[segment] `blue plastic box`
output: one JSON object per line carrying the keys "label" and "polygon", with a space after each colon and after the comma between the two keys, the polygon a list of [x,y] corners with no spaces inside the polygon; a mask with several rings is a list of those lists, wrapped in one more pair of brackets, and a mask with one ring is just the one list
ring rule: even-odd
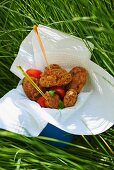
{"label": "blue plastic box", "polygon": [[[71,143],[73,141],[74,137],[74,135],[72,134],[70,134],[54,126],[50,124],[48,124],[41,133],[40,136],[43,136],[53,138],[64,141],[64,142],[68,142]],[[63,148],[67,146],[68,145],[59,142],[45,141],[46,142],[54,146],[60,147]]]}

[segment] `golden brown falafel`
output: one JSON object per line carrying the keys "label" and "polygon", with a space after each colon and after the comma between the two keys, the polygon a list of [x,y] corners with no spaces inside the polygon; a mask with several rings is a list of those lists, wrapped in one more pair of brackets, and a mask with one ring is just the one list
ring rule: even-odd
{"label": "golden brown falafel", "polygon": [[70,72],[70,73],[72,76],[72,80],[69,84],[67,88],[70,89],[74,89],[78,92],[76,93],[80,93],[80,92],[85,84],[87,80],[88,76],[87,70],[85,68],[81,67],[74,67]]}
{"label": "golden brown falafel", "polygon": [[[23,89],[25,93],[30,100],[36,101],[38,98],[39,97],[41,96],[39,92],[32,86],[34,85],[31,85],[31,84],[27,78],[24,78],[22,83]],[[31,77],[32,79],[36,84],[37,85],[38,85],[40,89],[44,92],[45,92],[45,88],[40,86],[39,81],[39,79],[34,77]]]}
{"label": "golden brown falafel", "polygon": [[44,96],[44,98],[45,96],[47,100],[45,100],[45,107],[52,108],[53,108],[57,109],[59,105],[59,101],[60,99],[59,95],[55,94],[54,96],[51,96],[47,90]]}
{"label": "golden brown falafel", "polygon": [[55,65],[52,65],[44,70],[44,74],[43,72],[40,79],[40,85],[44,87],[48,87],[57,86],[67,85],[72,79],[72,77],[70,73],[69,73],[64,69],[63,69],[57,65],[53,64]]}
{"label": "golden brown falafel", "polygon": [[64,107],[69,107],[73,106],[76,102],[77,98],[77,93],[75,89],[69,89],[66,93],[65,97],[64,95],[64,101],[63,99],[64,105]]}

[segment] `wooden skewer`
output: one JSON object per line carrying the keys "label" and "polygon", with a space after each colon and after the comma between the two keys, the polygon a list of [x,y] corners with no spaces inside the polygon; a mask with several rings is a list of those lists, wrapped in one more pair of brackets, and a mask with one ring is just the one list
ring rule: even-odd
{"label": "wooden skewer", "polygon": [[18,70],[22,72],[22,73],[29,81],[38,92],[47,100],[48,99],[44,96],[45,94],[43,92],[38,86],[31,78],[22,68],[21,66],[17,66]]}
{"label": "wooden skewer", "polygon": [[36,24],[35,26],[34,24],[33,29],[37,36],[41,49],[44,56],[44,58],[48,67],[49,67],[49,65],[46,54],[42,41],[38,32]]}

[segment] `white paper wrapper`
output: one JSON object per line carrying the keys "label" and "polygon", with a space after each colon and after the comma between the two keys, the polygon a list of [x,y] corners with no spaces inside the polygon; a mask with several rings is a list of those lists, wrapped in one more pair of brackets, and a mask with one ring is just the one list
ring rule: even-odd
{"label": "white paper wrapper", "polygon": [[[79,135],[81,134],[85,135],[98,134],[103,132],[109,128],[114,124],[114,111],[113,107],[114,95],[114,78],[110,75],[104,70],[90,60],[91,54],[85,43],[82,39],[68,35],[59,31],[40,25],[38,30],[42,40],[47,55],[48,61],[51,64],[55,63],[68,70],[69,70],[76,66],[81,66],[87,69],[89,74],[89,79],[86,85],[78,97],[77,103],[72,107],[66,108],[61,110],[57,109],[42,108],[36,103],[28,99],[24,93],[21,84],[15,89],[6,94],[0,101],[0,128],[6,129],[18,133],[29,136],[36,136],[40,134],[40,133],[48,123],[50,123],[63,130],[70,133]],[[23,75],[17,70],[16,66],[19,65],[25,70],[32,68],[36,68],[44,71],[46,64],[40,47],[35,33],[32,30],[29,35],[25,38],[20,47],[19,52],[14,62],[11,67],[11,71],[21,79],[23,78]],[[91,49],[93,49],[93,45],[89,41],[88,43]]]}

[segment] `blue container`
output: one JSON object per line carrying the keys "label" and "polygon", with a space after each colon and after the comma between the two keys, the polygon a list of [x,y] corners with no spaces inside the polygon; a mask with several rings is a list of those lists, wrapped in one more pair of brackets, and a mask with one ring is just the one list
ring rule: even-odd
{"label": "blue container", "polygon": [[[68,133],[50,124],[48,124],[43,130],[40,134],[40,136],[43,136],[53,138],[64,141],[64,142],[68,142],[71,143],[73,141],[74,137],[74,135]],[[45,140],[47,141],[44,141],[54,146],[60,147],[63,148],[67,146],[68,145],[58,142],[54,142]]]}

